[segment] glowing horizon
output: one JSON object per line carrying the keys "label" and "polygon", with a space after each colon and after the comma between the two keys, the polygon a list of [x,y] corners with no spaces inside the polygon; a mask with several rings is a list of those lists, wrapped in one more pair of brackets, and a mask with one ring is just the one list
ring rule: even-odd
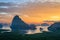
{"label": "glowing horizon", "polygon": [[[43,0],[37,0],[39,1],[35,0],[31,1],[33,0],[25,0],[21,1],[23,0],[17,0],[19,1],[15,0],[17,1],[13,0],[14,1],[9,0],[5,1],[6,0],[1,1],[3,0],[0,0],[0,3],[2,2],[6,3],[2,5],[2,3],[0,6],[0,22],[4,22],[11,23],[12,20],[15,15],[19,15],[19,16],[24,22],[29,23],[40,23],[47,20],[58,21],[60,20],[60,1],[58,0],[45,0],[41,1]],[[11,4],[11,2],[12,2],[12,3]]]}

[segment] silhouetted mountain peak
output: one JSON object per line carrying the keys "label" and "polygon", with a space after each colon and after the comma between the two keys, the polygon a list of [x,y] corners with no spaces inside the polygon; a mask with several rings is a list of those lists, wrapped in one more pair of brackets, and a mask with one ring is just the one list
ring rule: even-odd
{"label": "silhouetted mountain peak", "polygon": [[20,19],[20,20],[22,19],[18,17],[20,16],[16,15],[16,17],[15,15],[13,19]]}
{"label": "silhouetted mountain peak", "polygon": [[48,26],[50,25],[46,23],[42,23],[41,26]]}
{"label": "silhouetted mountain peak", "polygon": [[24,22],[25,21],[21,20],[22,19],[18,17],[20,16],[16,15],[13,19],[10,27],[11,27],[12,31],[18,31],[25,30],[29,29],[29,25]]}
{"label": "silhouetted mountain peak", "polygon": [[54,31],[60,31],[60,22],[57,22],[53,24],[48,28],[48,30],[56,32]]}
{"label": "silhouetted mountain peak", "polygon": [[17,14],[15,17],[19,17]]}

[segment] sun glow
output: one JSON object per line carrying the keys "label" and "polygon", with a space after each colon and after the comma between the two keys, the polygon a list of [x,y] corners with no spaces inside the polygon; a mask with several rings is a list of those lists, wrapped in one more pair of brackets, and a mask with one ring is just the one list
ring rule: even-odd
{"label": "sun glow", "polygon": [[50,16],[51,20],[57,21],[60,20],[60,17],[58,16],[51,16],[51,18]]}

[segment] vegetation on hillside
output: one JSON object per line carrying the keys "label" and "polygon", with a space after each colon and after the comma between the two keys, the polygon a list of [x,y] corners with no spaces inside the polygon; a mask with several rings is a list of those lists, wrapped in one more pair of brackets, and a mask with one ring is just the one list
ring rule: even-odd
{"label": "vegetation on hillside", "polygon": [[0,40],[60,40],[60,33],[59,32],[55,33],[57,32],[47,32],[35,34],[20,34],[12,32],[6,33],[8,32],[4,33],[0,33]]}

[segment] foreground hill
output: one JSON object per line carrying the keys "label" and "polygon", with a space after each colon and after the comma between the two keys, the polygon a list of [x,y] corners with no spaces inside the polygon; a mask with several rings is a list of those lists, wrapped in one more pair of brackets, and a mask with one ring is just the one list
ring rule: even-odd
{"label": "foreground hill", "polygon": [[34,34],[26,35],[28,34],[23,34],[23,35],[11,32],[10,33],[6,33],[0,34],[0,40],[60,40],[60,34],[56,33],[44,32],[45,33]]}

